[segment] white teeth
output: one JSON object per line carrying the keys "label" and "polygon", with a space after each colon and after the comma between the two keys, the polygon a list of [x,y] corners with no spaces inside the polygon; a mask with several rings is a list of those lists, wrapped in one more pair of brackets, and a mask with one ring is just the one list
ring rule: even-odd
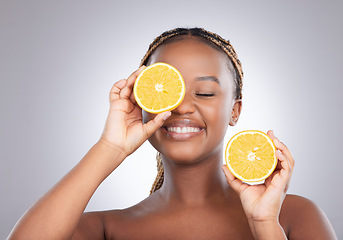
{"label": "white teeth", "polygon": [[169,127],[168,126],[167,131],[172,132],[180,133],[184,133],[199,132],[200,130],[200,128],[192,127]]}

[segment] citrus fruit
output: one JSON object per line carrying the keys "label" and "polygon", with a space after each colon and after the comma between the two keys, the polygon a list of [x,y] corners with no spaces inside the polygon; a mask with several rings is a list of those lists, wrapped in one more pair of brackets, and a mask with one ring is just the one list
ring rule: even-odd
{"label": "citrus fruit", "polygon": [[135,82],[134,87],[134,94],[137,104],[143,109],[148,112],[153,113],[160,113],[165,111],[169,111],[174,109],[181,104],[185,94],[185,84],[183,79],[179,71],[174,67],[170,65],[165,63],[160,62],[151,65],[145,68],[138,76]]}
{"label": "citrus fruit", "polygon": [[275,155],[276,148],[273,142],[267,134],[257,130],[247,130],[235,134],[229,141],[226,147],[225,158],[227,166],[233,175],[244,182],[250,183],[263,181],[270,176],[276,167],[278,161]]}

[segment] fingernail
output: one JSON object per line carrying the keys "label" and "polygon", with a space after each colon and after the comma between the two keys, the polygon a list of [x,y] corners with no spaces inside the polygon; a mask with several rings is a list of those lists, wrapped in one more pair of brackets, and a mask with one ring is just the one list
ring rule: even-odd
{"label": "fingernail", "polygon": [[170,111],[166,112],[166,113],[163,117],[164,122],[169,116],[170,118],[171,112]]}

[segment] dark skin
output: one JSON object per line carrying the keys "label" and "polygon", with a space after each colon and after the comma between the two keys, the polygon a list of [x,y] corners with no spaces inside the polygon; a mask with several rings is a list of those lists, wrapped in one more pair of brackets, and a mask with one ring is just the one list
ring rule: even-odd
{"label": "dark skin", "polygon": [[[226,56],[209,46],[194,39],[185,39],[159,48],[152,56],[150,63],[159,62],[165,62],[177,67],[185,79],[187,92],[184,101],[179,107],[172,111],[172,115],[165,121],[164,126],[186,118],[195,122],[191,125],[205,128],[203,134],[183,140],[176,140],[162,129],[157,130],[148,141],[162,154],[165,171],[165,180],[162,188],[140,203],[128,209],[122,210],[116,210],[104,213],[90,213],[87,218],[102,219],[106,237],[110,239],[254,239],[239,196],[228,184],[226,179],[221,171],[224,134],[228,125],[234,125],[233,119],[238,119],[241,109],[241,101],[234,100],[234,90],[232,68],[227,65]],[[290,195],[285,198],[280,214],[280,222],[283,229],[289,239],[329,239],[332,234],[327,227],[326,219],[313,203],[298,196]],[[205,76],[214,76],[220,80],[219,84],[211,80],[205,80],[201,81],[196,78]],[[154,119],[152,114],[144,112],[144,122]],[[90,224],[85,216],[81,224]],[[210,97],[200,94],[216,94]]]}
{"label": "dark skin", "polygon": [[[73,239],[103,239],[104,234],[107,239],[220,239],[254,239],[244,212],[238,197],[232,193],[231,202],[212,202],[213,206],[209,206],[211,202],[205,205],[196,206],[174,206],[171,208],[164,206],[155,207],[152,202],[159,202],[160,198],[151,200],[152,196],[142,202],[131,208],[123,210],[115,210],[104,212],[99,212],[85,213],[82,218]],[[337,239],[330,224],[321,210],[311,201],[302,197],[294,195],[287,195],[282,206],[280,214],[280,223],[288,239]]]}
{"label": "dark skin", "polygon": [[[166,62],[176,67],[183,75],[186,85],[186,96],[180,106],[170,112],[155,115],[144,112],[136,105],[132,92],[133,83],[142,68],[131,75],[128,79],[117,82],[111,90],[110,99],[111,104],[110,111],[103,134],[100,140],[71,172],[24,216],[12,234],[13,239],[37,239],[52,236],[57,239],[232,239],[318,239],[336,239],[331,226],[323,212],[312,202],[302,197],[286,194],[294,163],[292,156],[286,146],[275,137],[272,131],[268,132],[278,150],[276,154],[279,160],[278,168],[262,185],[250,186],[233,177],[226,167],[222,167],[223,140],[227,127],[235,125],[240,114],[242,105],[241,101],[236,99],[232,65],[228,64],[226,55],[195,37],[188,37],[160,46],[152,55],[149,63]],[[137,149],[147,139],[161,153],[165,171],[165,177],[163,187],[138,204],[127,209],[87,213],[82,214],[83,210],[97,187],[126,157]],[[167,130],[171,127],[192,127],[199,130],[196,134],[175,133]],[[83,189],[75,194],[71,189]]]}

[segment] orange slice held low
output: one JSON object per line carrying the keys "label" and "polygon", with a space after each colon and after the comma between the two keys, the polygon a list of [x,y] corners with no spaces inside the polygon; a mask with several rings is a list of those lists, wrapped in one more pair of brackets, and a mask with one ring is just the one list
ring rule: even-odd
{"label": "orange slice held low", "polygon": [[170,65],[165,63],[160,62],[151,65],[145,68],[138,76],[135,82],[134,87],[134,94],[137,104],[144,110],[148,112],[157,114],[166,111],[170,111],[174,109],[180,105],[184,97],[185,93],[185,84],[183,79],[179,71],[174,67]]}
{"label": "orange slice held low", "polygon": [[225,156],[226,163],[228,168],[233,175],[244,182],[251,183],[261,182],[270,176],[275,169],[278,161],[275,155],[276,148],[273,142],[269,136],[261,131],[253,130],[248,130],[237,133],[230,139],[226,147]]}

